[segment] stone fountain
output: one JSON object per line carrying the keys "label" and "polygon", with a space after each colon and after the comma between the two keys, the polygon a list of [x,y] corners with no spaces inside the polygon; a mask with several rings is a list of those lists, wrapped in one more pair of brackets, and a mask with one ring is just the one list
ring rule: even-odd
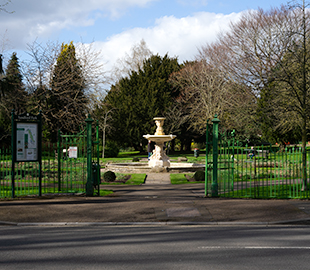
{"label": "stone fountain", "polygon": [[145,139],[150,140],[156,143],[155,148],[151,157],[147,164],[142,162],[120,163],[107,163],[105,170],[112,170],[117,172],[128,173],[137,173],[154,171],[157,172],[191,172],[199,170],[204,170],[205,164],[199,164],[183,162],[174,162],[170,164],[170,161],[164,149],[164,143],[173,140],[177,135],[165,135],[163,130],[163,126],[165,118],[163,117],[156,117],[154,118],[157,128],[155,134],[153,135],[148,134],[143,136]]}
{"label": "stone fountain", "polygon": [[163,130],[163,126],[165,118],[163,117],[156,117],[152,119],[156,121],[155,122],[157,127],[155,134],[153,135],[148,134],[143,136],[145,139],[150,140],[156,143],[155,148],[151,157],[148,163],[149,167],[154,168],[170,167],[170,162],[169,158],[166,154],[164,147],[165,142],[168,142],[172,140],[177,136],[175,135],[165,135],[164,131]]}

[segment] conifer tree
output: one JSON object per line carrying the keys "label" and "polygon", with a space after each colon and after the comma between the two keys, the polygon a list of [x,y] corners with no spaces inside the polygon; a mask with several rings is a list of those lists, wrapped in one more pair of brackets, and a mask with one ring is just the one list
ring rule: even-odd
{"label": "conifer tree", "polygon": [[23,78],[20,71],[20,67],[16,53],[14,52],[12,55],[6,70],[5,83],[5,94],[4,92],[5,100],[5,105],[6,109],[9,113],[13,108],[17,114],[21,114],[21,113],[25,112],[26,108],[27,93],[26,92],[22,80]]}
{"label": "conifer tree", "polygon": [[111,113],[113,119],[111,124],[113,127],[109,137],[123,146],[130,146],[141,151],[147,142],[143,137],[144,134],[148,134],[154,133],[155,129],[153,118],[163,115],[172,102],[172,98],[174,95],[173,88],[168,82],[169,77],[172,72],[178,71],[180,67],[176,58],[169,58],[168,55],[161,57],[157,55],[153,55],[144,62],[143,68],[137,71],[133,71],[130,76],[122,79],[115,85],[111,89],[106,97],[104,102],[112,109]]}
{"label": "conifer tree", "polygon": [[55,66],[50,84],[50,91],[48,91],[47,103],[48,111],[47,120],[53,132],[55,140],[55,134],[60,127],[63,132],[74,132],[78,131],[79,126],[85,119],[87,108],[88,99],[85,93],[85,78],[83,77],[82,70],[76,55],[75,47],[72,42],[69,44],[62,44],[60,53]]}
{"label": "conifer tree", "polygon": [[28,96],[23,83],[22,80],[23,79],[20,71],[20,67],[19,63],[18,58],[15,52],[12,55],[7,67],[6,72],[1,74],[2,75],[1,84],[0,112],[0,126],[2,127],[1,132],[0,139],[7,136],[9,132],[11,120],[11,112],[13,108],[16,114],[20,114],[26,112],[27,100],[27,96]]}

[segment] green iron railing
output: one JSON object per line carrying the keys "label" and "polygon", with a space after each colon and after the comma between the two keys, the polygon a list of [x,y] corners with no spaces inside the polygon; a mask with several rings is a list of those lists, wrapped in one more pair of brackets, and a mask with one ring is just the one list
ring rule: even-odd
{"label": "green iron railing", "polygon": [[[240,147],[239,142],[235,140],[234,131],[230,133],[225,132],[221,133],[218,130],[219,121],[216,116],[212,121],[213,127],[209,124],[207,126],[206,168],[205,187],[205,195],[215,197],[255,198],[291,198],[308,199],[310,195],[310,183],[308,178],[306,187],[303,181],[303,169],[305,165],[308,170],[310,159],[308,152],[306,165],[302,161],[302,151],[299,145],[287,147],[281,150],[277,147],[265,146],[254,146],[252,150],[247,144],[245,147]],[[310,170],[307,174],[310,175]]]}
{"label": "green iron railing", "polygon": [[[92,121],[90,121],[88,139],[91,143],[88,143],[89,148],[87,148],[87,138],[86,129],[77,134],[63,134],[59,133],[60,138],[57,144],[45,143],[42,144],[42,159],[41,170],[37,162],[16,162],[14,168],[14,177],[12,177],[12,161],[11,148],[4,149],[0,149],[0,198],[5,198],[27,196],[36,196],[44,194],[69,193],[87,193],[87,188],[86,184],[89,180],[91,187],[98,187],[97,194],[99,196],[100,186],[99,143],[99,135],[98,122],[94,133],[91,125]],[[69,155],[71,150],[76,151],[76,155]],[[89,196],[93,195],[93,189],[88,192]],[[87,162],[87,154],[88,152],[90,161]],[[41,183],[39,175],[41,171]],[[95,136],[96,140],[91,139]]]}
{"label": "green iron railing", "polygon": [[[39,164],[36,162],[19,162],[15,164],[14,176],[14,197],[37,195],[40,193]],[[55,152],[57,148],[56,144],[43,144],[42,149],[42,166],[41,173],[42,175],[41,192],[45,194],[52,193],[57,193],[57,159],[55,159]],[[0,198],[6,198],[13,197],[12,190],[12,171],[11,148],[0,150]]]}

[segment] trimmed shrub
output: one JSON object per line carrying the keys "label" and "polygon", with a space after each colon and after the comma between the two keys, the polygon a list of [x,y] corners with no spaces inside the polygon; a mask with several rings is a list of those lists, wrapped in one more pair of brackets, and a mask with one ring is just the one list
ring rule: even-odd
{"label": "trimmed shrub", "polygon": [[132,162],[139,162],[140,160],[140,158],[136,157],[135,156],[132,160]]}
{"label": "trimmed shrub", "polygon": [[116,179],[116,174],[112,171],[108,171],[103,174],[103,178],[105,182],[114,182]]}
{"label": "trimmed shrub", "polygon": [[198,170],[200,171],[196,171],[194,175],[195,182],[196,181],[205,181],[205,171],[204,171]]}

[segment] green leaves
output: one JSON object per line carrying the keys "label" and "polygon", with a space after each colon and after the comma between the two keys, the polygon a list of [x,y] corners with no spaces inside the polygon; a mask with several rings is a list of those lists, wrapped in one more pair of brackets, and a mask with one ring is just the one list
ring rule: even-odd
{"label": "green leaves", "polygon": [[155,129],[153,118],[157,116],[162,116],[172,102],[172,86],[167,82],[171,72],[178,71],[180,67],[176,58],[170,58],[167,56],[161,57],[157,55],[153,55],[144,62],[143,68],[136,72],[132,72],[129,78],[123,78],[115,85],[111,89],[104,101],[109,107],[114,108],[113,113],[113,124],[114,130],[109,139],[117,140],[123,146],[130,146],[140,150],[148,142],[143,138],[143,134],[154,133]]}

